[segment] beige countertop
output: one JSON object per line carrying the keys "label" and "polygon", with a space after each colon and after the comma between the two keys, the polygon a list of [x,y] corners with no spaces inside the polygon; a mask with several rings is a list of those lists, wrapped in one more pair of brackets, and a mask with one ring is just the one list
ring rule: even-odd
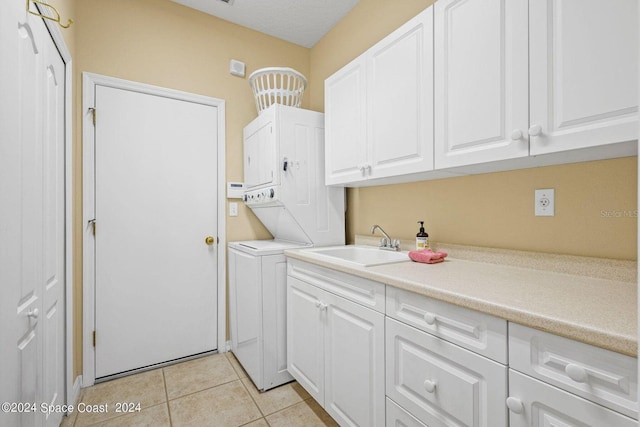
{"label": "beige countertop", "polygon": [[432,265],[410,262],[363,267],[316,255],[311,250],[285,250],[286,256],[376,281],[481,312],[511,321],[631,356],[637,357],[637,283],[633,281],[612,280],[518,266],[507,265],[456,258],[451,255],[442,263]]}

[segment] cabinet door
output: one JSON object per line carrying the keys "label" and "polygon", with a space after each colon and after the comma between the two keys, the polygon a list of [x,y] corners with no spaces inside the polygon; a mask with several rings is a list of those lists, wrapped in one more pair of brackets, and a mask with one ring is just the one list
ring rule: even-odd
{"label": "cabinet door", "polygon": [[638,0],[618,0],[604,4],[599,0],[549,0],[530,2],[531,132],[531,154],[533,155],[632,140],[638,137]]}
{"label": "cabinet door", "polygon": [[326,181],[327,185],[348,183],[366,179],[364,174],[369,172],[365,167],[367,157],[366,146],[366,117],[365,56],[362,55],[334,74],[325,81],[325,123]]}
{"label": "cabinet door", "polygon": [[370,178],[386,177],[433,170],[433,8],[429,7],[370,49],[367,53],[367,87],[369,164],[371,164]]}
{"label": "cabinet door", "polygon": [[509,421],[510,427],[545,427],[549,426],[578,427],[603,427],[629,427],[636,426],[637,422],[618,413],[534,379],[509,369],[509,398],[508,405],[510,410]]}
{"label": "cabinet door", "polygon": [[528,156],[528,67],[527,0],[488,0],[484,1],[466,0],[439,0],[434,4],[435,53],[435,168],[439,169]]}
{"label": "cabinet door", "polygon": [[341,426],[385,426],[384,331],[384,315],[326,292],[322,302],[326,312],[325,349],[326,355],[325,370],[325,409]]}
{"label": "cabinet door", "polygon": [[324,407],[324,326],[322,322],[323,311],[320,297],[324,292],[313,286],[294,278],[287,276],[287,367],[290,373],[320,405]]}
{"label": "cabinet door", "polygon": [[287,264],[286,257],[281,254],[260,257],[262,261],[261,277],[262,287],[261,293],[262,297],[262,341],[263,351],[262,355],[263,373],[263,386],[265,390],[293,380],[287,369],[286,350],[286,300]]}

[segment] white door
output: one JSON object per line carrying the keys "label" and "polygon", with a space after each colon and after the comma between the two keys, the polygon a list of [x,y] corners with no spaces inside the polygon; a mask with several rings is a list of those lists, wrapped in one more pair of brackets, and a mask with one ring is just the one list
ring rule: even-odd
{"label": "white door", "polygon": [[323,312],[322,308],[326,308],[321,303],[320,299],[324,292],[313,286],[289,276],[287,280],[287,365],[289,372],[321,406],[324,406],[324,326],[322,322]]}
{"label": "white door", "polygon": [[606,8],[600,0],[551,0],[530,2],[530,30],[531,130],[530,149],[532,155],[603,145],[603,141],[610,143],[629,141],[638,137],[638,0],[618,0],[606,3]]}
{"label": "white door", "polygon": [[366,123],[366,90],[365,75],[366,59],[364,54],[325,80],[325,123],[326,165],[325,169],[327,185],[340,184],[365,180],[367,158]]}
{"label": "white door", "polygon": [[3,425],[59,425],[63,413],[44,414],[40,409],[40,403],[59,405],[64,403],[64,322],[65,246],[64,141],[65,135],[64,122],[64,64],[42,20],[25,12],[23,2],[3,2],[0,6],[0,50],[2,54],[0,92],[0,114],[2,118],[0,125],[0,256],[0,325],[0,346],[2,365],[0,372],[0,401],[5,402],[35,403],[39,406],[28,411],[15,406],[16,412],[0,414]]}
{"label": "white door", "polygon": [[326,410],[340,425],[363,426],[385,426],[385,347],[384,338],[385,334],[384,315],[375,311],[329,293],[324,293],[321,303],[326,304],[325,315],[325,389],[324,406]]}
{"label": "white door", "polygon": [[217,143],[217,107],[184,100],[106,86],[97,85],[95,96],[96,119],[95,136],[95,212],[96,219],[95,254],[95,324],[96,330],[95,373],[98,378],[217,349],[217,246],[204,243],[207,236],[217,238]]}
{"label": "white door", "polygon": [[439,0],[434,4],[435,48],[435,168],[439,169],[528,156],[528,40],[527,25],[528,19],[527,0]]}
{"label": "white door", "polygon": [[402,26],[372,48],[367,53],[367,124],[371,169],[369,178],[379,178],[433,170],[433,8],[430,7]]}

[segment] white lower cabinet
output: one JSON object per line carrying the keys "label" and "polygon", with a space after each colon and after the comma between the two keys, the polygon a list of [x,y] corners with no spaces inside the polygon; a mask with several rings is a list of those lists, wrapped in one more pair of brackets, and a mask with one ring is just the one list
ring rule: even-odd
{"label": "white lower cabinet", "polygon": [[338,296],[296,278],[288,276],[288,301],[287,324],[288,346],[287,352],[289,372],[341,426],[385,426],[384,367],[384,314]]}
{"label": "white lower cabinet", "polygon": [[637,370],[637,360],[631,357],[517,324],[509,323],[509,394],[507,405],[510,410],[510,423],[511,427],[556,426],[569,426],[618,427],[635,426],[638,415]]}
{"label": "white lower cabinet", "polygon": [[628,427],[637,426],[637,422],[632,419],[574,395],[510,369],[509,376],[509,396],[507,403],[510,410],[510,427],[546,427],[550,426],[567,427]]}
{"label": "white lower cabinet", "polygon": [[507,412],[505,401],[507,394],[507,367],[441,339],[389,318],[386,318],[386,360],[387,396],[414,415],[422,422],[430,427],[443,426],[506,426]]}
{"label": "white lower cabinet", "polygon": [[341,426],[438,427],[464,426],[483,427],[627,427],[636,426],[638,416],[637,359],[422,296],[361,277],[290,258],[288,262],[287,291],[287,356],[289,372]]}

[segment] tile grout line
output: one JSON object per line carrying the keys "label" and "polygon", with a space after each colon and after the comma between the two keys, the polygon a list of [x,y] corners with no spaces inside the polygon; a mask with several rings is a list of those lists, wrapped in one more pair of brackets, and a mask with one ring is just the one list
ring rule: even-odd
{"label": "tile grout line", "polygon": [[173,425],[172,419],[170,406],[169,403],[168,393],[166,380],[164,368],[162,368],[162,372],[164,388],[166,401],[165,404],[166,404],[169,417],[169,423],[170,427],[174,426]]}
{"label": "tile grout line", "polygon": [[265,420],[266,421],[265,415],[260,407],[257,402],[255,398],[254,398],[242,379],[239,379],[240,382],[243,387],[251,399],[254,403],[254,404],[258,409],[259,412]]}

